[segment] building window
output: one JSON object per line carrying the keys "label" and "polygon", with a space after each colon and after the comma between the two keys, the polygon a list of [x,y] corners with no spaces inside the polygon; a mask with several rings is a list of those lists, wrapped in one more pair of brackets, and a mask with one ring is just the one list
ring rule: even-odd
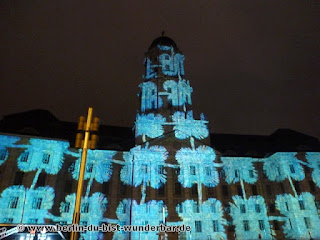
{"label": "building window", "polygon": [[199,205],[196,203],[194,203],[193,206],[193,212],[195,213],[199,213],[200,212]]}
{"label": "building window", "polygon": [[195,166],[190,166],[190,174],[192,175],[196,175],[196,171]]}
{"label": "building window", "polygon": [[27,162],[28,161],[29,153],[28,151],[24,152],[23,152],[20,158],[20,162]]}
{"label": "building window", "polygon": [[222,191],[224,196],[228,196],[229,194],[228,190],[228,186],[226,185],[222,185]]}
{"label": "building window", "polygon": [[5,160],[8,154],[8,150],[4,149],[1,149],[0,152],[0,160],[3,161]]}
{"label": "building window", "polygon": [[248,220],[245,220],[243,221],[244,231],[250,231],[249,222]]}
{"label": "building window", "polygon": [[4,218],[4,223],[13,223],[13,218]]}
{"label": "building window", "polygon": [[20,171],[17,171],[15,175],[14,182],[13,184],[16,185],[22,185],[23,182],[24,172]]}
{"label": "building window", "polygon": [[86,170],[88,173],[92,173],[93,169],[93,164],[91,163],[90,162],[87,166]]}
{"label": "building window", "polygon": [[295,169],[293,165],[291,164],[289,165],[290,171],[291,173],[295,173]]}
{"label": "building window", "polygon": [[143,174],[147,174],[148,172],[148,166],[146,164],[142,164],[141,167],[141,173]]}
{"label": "building window", "polygon": [[88,213],[89,211],[89,204],[90,203],[87,202],[83,203],[81,209],[82,207],[81,212],[84,213]]}
{"label": "building window", "polygon": [[64,212],[67,213],[69,212],[70,208],[70,202],[66,202],[64,206]]}
{"label": "building window", "polygon": [[46,153],[43,154],[42,163],[47,164],[49,163],[50,159],[50,154]]}
{"label": "building window", "polygon": [[226,175],[225,177],[225,171],[222,169],[220,172],[220,178],[225,179]]}
{"label": "building window", "polygon": [[306,228],[309,229],[311,228],[310,219],[309,217],[304,217],[304,220]]}
{"label": "building window", "polygon": [[45,182],[47,174],[45,173],[40,173],[39,176],[37,183],[38,186],[45,186]]}
{"label": "building window", "polygon": [[303,200],[299,200],[299,204],[300,210],[305,210],[304,200],[303,202]]}
{"label": "building window", "polygon": [[274,220],[273,223],[274,226],[274,230],[279,230],[279,225],[277,220]]}
{"label": "building window", "polygon": [[289,211],[289,207],[288,202],[285,202],[286,210]]}
{"label": "building window", "polygon": [[255,204],[255,209],[257,213],[260,213],[261,211],[260,204]]}
{"label": "building window", "polygon": [[164,174],[163,167],[163,165],[158,165],[157,171],[158,169],[158,174]]}
{"label": "building window", "polygon": [[213,204],[210,204],[211,208],[211,212],[214,213],[216,213],[216,208],[215,204],[211,203]]}
{"label": "building window", "polygon": [[18,204],[19,197],[11,197],[9,203],[9,208],[14,209],[16,209]]}
{"label": "building window", "polygon": [[230,214],[230,205],[228,204],[226,204],[224,208],[225,208],[225,212],[229,214]]}
{"label": "building window", "polygon": [[176,168],[178,169],[175,169],[175,173],[176,175],[180,175],[180,168]]}
{"label": "building window", "polygon": [[68,172],[73,172],[75,169],[75,163],[72,163],[69,165]]}
{"label": "building window", "polygon": [[259,220],[258,223],[259,221],[259,228],[260,230],[264,230],[265,228],[263,220]]}
{"label": "building window", "polygon": [[195,228],[196,232],[202,232],[202,226],[201,221],[195,221]]}
{"label": "building window", "polygon": [[243,196],[243,194],[242,189],[240,185],[238,185],[237,188],[238,194],[239,196]]}
{"label": "building window", "polygon": [[249,174],[250,178],[254,178],[254,174],[253,170],[249,170]]}
{"label": "building window", "polygon": [[34,198],[32,204],[32,209],[41,209],[42,199],[43,198]]}
{"label": "building window", "polygon": [[205,175],[210,176],[211,176],[211,171],[210,167],[205,167],[204,171],[205,169]]}
{"label": "building window", "polygon": [[269,205],[270,212],[273,213],[275,212],[275,205],[273,203]]}
{"label": "building window", "polygon": [[219,232],[219,225],[218,220],[213,220],[213,232]]}
{"label": "building window", "polygon": [[235,178],[239,178],[239,170],[235,170],[234,172],[235,174]]}
{"label": "building window", "polygon": [[290,229],[292,229],[292,225],[291,220],[292,219],[288,218],[288,222],[289,222]]}
{"label": "building window", "polygon": [[164,196],[165,194],[165,189],[164,185],[163,185],[159,187],[158,191],[158,195],[160,196]]}
{"label": "building window", "polygon": [[177,195],[181,195],[181,184],[178,182],[176,182],[175,185],[175,194]]}
{"label": "building window", "polygon": [[240,212],[242,213],[246,213],[246,208],[244,204],[240,204]]}
{"label": "building window", "polygon": [[252,185],[251,187],[252,191],[253,196],[254,195],[258,195],[257,189],[256,185]]}

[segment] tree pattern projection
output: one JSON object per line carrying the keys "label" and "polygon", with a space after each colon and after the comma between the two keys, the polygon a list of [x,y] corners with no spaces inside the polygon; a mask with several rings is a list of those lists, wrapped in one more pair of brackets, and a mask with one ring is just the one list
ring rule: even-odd
{"label": "tree pattern projection", "polygon": [[[102,150],[92,150],[88,149],[87,154],[86,167],[84,176],[84,180],[90,179],[89,180],[87,187],[86,194],[87,197],[89,195],[93,179],[100,183],[107,182],[111,178],[112,172],[112,160],[113,156],[116,154],[116,151]],[[74,171],[72,171],[72,177],[76,180],[78,180],[80,170],[81,156],[81,150],[78,158],[75,163]]]}
{"label": "tree pattern projection", "polygon": [[239,196],[233,196],[232,198],[234,203],[230,203],[230,214],[233,220],[233,225],[235,225],[235,234],[237,239],[274,239],[275,232],[271,228],[269,222],[266,205],[263,196],[252,196],[247,199],[245,199]]}
{"label": "tree pattern projection", "polygon": [[142,184],[142,201],[144,201],[145,195],[145,190],[146,186],[150,186],[153,188],[157,189],[166,182],[166,173],[164,169],[165,160],[167,159],[168,153],[164,147],[160,146],[154,146],[148,147],[147,143],[145,147],[138,146],[130,150],[130,152],[125,152],[123,156],[125,163],[120,173],[121,181],[128,185],[132,185],[136,187]]}
{"label": "tree pattern projection", "polygon": [[9,153],[7,148],[12,147],[17,147],[13,144],[20,140],[20,137],[12,136],[10,136],[0,135],[0,166],[7,160]]}
{"label": "tree pattern projection", "polygon": [[221,160],[223,164],[223,169],[226,177],[225,181],[229,184],[236,183],[242,180],[250,184],[254,184],[257,180],[258,179],[258,175],[256,170],[253,164],[255,160],[253,158],[247,157],[221,157]]}
{"label": "tree pattern projection", "polygon": [[160,108],[163,104],[163,102],[161,98],[157,96],[157,86],[152,82],[144,82],[139,85],[139,86],[141,89],[141,111],[144,112],[149,109],[153,109]]}
{"label": "tree pattern projection", "polygon": [[[163,201],[157,201],[153,200],[145,203],[139,204],[134,200],[129,199],[125,199],[120,202],[118,207],[116,211],[117,216],[119,220],[119,224],[122,226],[127,225],[131,225],[138,226],[136,225],[145,226],[149,225],[152,226],[157,226],[163,223],[163,208],[165,208]],[[118,240],[124,240],[128,239],[131,234],[130,239],[135,240],[141,240],[158,239],[158,232],[152,231],[147,232],[139,231],[126,232],[124,231],[119,231],[114,234],[113,239]],[[168,215],[165,211],[165,217]]]}
{"label": "tree pattern projection", "polygon": [[137,114],[136,118],[135,129],[135,137],[142,136],[144,137],[147,136],[151,138],[156,138],[164,134],[164,130],[162,125],[165,123],[166,119],[160,114],[156,114],[150,113],[148,114],[140,114],[142,115]]}
{"label": "tree pattern projection", "polygon": [[185,235],[186,239],[223,239],[227,239],[224,231],[224,225],[226,225],[226,221],[223,217],[223,212],[222,207],[220,201],[213,198],[209,198],[209,199],[201,204],[199,204],[193,200],[187,200],[176,206],[176,210],[179,216],[183,220],[183,224],[187,226],[191,226],[191,232],[180,233],[180,235]]}
{"label": "tree pattern projection", "polygon": [[159,45],[158,48],[162,50],[171,50],[171,55],[170,55],[166,53],[161,54],[159,57],[160,64],[162,68],[162,72],[164,75],[171,76],[183,76],[184,74],[184,61],[185,57],[182,54],[178,53],[174,54],[174,50],[173,48],[169,49],[165,46],[163,46]]}
{"label": "tree pattern projection", "polygon": [[27,189],[22,186],[11,186],[3,191],[1,194],[0,203],[0,222],[5,223],[25,223],[42,224],[46,223],[44,219],[50,217],[48,210],[51,210],[54,200],[54,196],[55,196],[53,188],[47,186],[45,187],[40,187],[36,189]]}
{"label": "tree pattern projection", "polygon": [[38,170],[37,171],[30,189],[34,188],[34,187],[42,170],[49,174],[57,174],[60,170],[63,164],[64,160],[64,153],[69,148],[69,143],[60,141],[39,139],[30,139],[30,145],[19,146],[27,148],[20,156],[18,159],[18,168],[22,171],[26,172]]}
{"label": "tree pattern projection", "polygon": [[301,165],[299,160],[295,157],[296,153],[292,152],[278,152],[280,153],[276,153],[269,157],[265,159],[264,163],[263,168],[267,176],[270,181],[278,181],[276,182],[282,181],[288,178],[292,178],[298,181],[304,180],[305,176],[304,171],[302,166]]}
{"label": "tree pattern projection", "polygon": [[207,125],[206,126],[207,121],[205,120],[203,115],[201,115],[201,120],[194,120],[192,111],[187,111],[187,117],[185,112],[176,111],[172,116],[172,119],[174,123],[174,125],[175,137],[179,139],[186,139],[192,137],[194,137],[198,139],[203,139],[209,136],[209,131]]}
{"label": "tree pattern projection", "polygon": [[297,196],[293,196],[289,194],[282,194],[277,196],[276,201],[276,206],[280,213],[285,216],[285,223],[283,226],[283,231],[287,239],[294,239],[301,240],[313,238],[314,239],[320,239],[320,220],[317,211],[315,203],[315,199],[313,195],[307,192],[304,192]]}
{"label": "tree pattern projection", "polygon": [[[89,225],[100,225],[100,223],[104,221],[103,215],[107,208],[107,203],[108,203],[107,199],[104,194],[99,192],[95,192],[92,196],[88,197],[82,197],[81,201],[80,214],[80,224]],[[65,197],[65,202],[61,202],[60,207],[60,211],[61,215],[58,217],[53,217],[54,221],[60,222],[62,224],[72,224],[73,215],[75,207],[75,201],[76,197],[75,193],[71,193]],[[99,237],[99,232],[92,231],[81,234],[84,239],[89,240],[95,240]]]}
{"label": "tree pattern projection", "polygon": [[306,155],[306,157],[309,163],[309,167],[313,168],[312,177],[312,178],[316,185],[320,188],[320,153],[318,152],[307,152]]}
{"label": "tree pattern projection", "polygon": [[166,92],[168,102],[174,106],[182,106],[186,104],[192,104],[191,95],[193,91],[192,87],[190,87],[189,81],[182,79],[181,79],[177,82],[173,80],[168,80],[164,82],[163,87]]}

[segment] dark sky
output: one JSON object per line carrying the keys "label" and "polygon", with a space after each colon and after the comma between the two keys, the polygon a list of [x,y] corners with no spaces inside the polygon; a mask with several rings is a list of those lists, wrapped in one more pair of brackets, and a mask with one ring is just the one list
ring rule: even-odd
{"label": "dark sky", "polygon": [[183,1],[179,0],[163,1],[55,1],[11,1],[1,0],[0,5],[1,9],[0,20],[1,33],[0,38],[0,83],[1,116],[38,108],[48,109],[60,120],[77,121],[78,116],[86,114],[88,106],[93,106],[95,114],[100,117],[103,124],[123,126],[133,126],[138,102],[138,85],[142,80],[144,54],[153,40],[160,35],[162,30],[175,41],[186,58],[185,63],[186,77],[194,88],[193,105],[197,114],[204,112],[210,122],[210,131],[219,133],[270,134],[279,128],[289,128],[315,136],[320,137],[320,5],[318,1],[212,1]]}

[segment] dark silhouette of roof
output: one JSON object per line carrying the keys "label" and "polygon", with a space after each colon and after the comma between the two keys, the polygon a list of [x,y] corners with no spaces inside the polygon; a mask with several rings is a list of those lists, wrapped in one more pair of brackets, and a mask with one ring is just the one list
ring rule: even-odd
{"label": "dark silhouette of roof", "polygon": [[157,47],[158,45],[171,46],[177,51],[179,50],[175,42],[170,38],[166,36],[163,36],[156,38],[151,44],[149,48],[150,51],[153,48]]}

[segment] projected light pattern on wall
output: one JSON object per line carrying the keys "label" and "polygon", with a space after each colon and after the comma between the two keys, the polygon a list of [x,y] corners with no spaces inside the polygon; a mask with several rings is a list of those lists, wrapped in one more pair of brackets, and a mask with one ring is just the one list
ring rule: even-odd
{"label": "projected light pattern on wall", "polygon": [[230,184],[235,183],[240,181],[240,179],[241,179],[246,182],[252,184],[256,182],[258,178],[258,175],[256,169],[255,169],[253,164],[255,160],[253,158],[237,157],[221,157],[221,160],[223,164],[223,168],[225,175],[226,176],[225,181]]}
{"label": "projected light pattern on wall", "polygon": [[21,138],[14,136],[10,136],[0,135],[0,166],[6,161],[9,155],[8,148],[13,147],[14,147],[14,143],[16,143]]}
{"label": "projected light pattern on wall", "polygon": [[168,80],[164,82],[163,87],[166,92],[168,101],[170,103],[174,106],[182,106],[186,104],[186,103],[192,105],[191,94],[193,91],[192,87],[190,86],[189,81],[183,79],[179,79],[179,81],[177,82],[173,80]]}
{"label": "projected light pattern on wall", "polygon": [[55,195],[53,188],[47,186],[34,189],[29,189],[22,186],[11,186],[3,191],[1,194],[0,203],[1,208],[0,215],[0,223],[25,223],[42,224],[46,221],[44,219],[49,217],[49,211],[52,207],[54,200]]}
{"label": "projected light pattern on wall", "polygon": [[309,165],[307,165],[313,169],[312,175],[312,178],[316,185],[320,188],[320,153],[316,152],[307,152],[306,155],[307,161],[308,159]]}
{"label": "projected light pattern on wall", "polygon": [[307,192],[302,192],[299,196],[295,197],[289,194],[278,195],[276,199],[276,206],[280,213],[285,216],[285,223],[283,227],[285,233],[287,238],[294,239],[308,239],[312,237],[314,239],[320,239],[320,228],[319,230],[320,222],[319,215],[318,215],[315,203],[315,199],[313,195]]}
{"label": "projected light pattern on wall", "polygon": [[147,110],[152,109],[160,108],[163,104],[163,102],[159,95],[158,97],[157,91],[158,93],[157,86],[152,82],[143,82],[145,83],[141,83],[139,86],[141,89],[141,111],[144,112]]}
{"label": "projected light pattern on wall", "polygon": [[[137,225],[144,226],[150,225],[151,226],[157,226],[163,223],[164,218],[167,217],[167,213],[168,212],[164,211],[165,207],[163,201],[157,201],[153,200],[142,204],[138,204],[135,200],[128,199],[124,199],[124,200],[120,202],[118,207],[116,211],[117,216],[119,220],[119,224],[122,226],[131,224],[137,226]],[[145,232],[135,231],[130,233],[131,240],[140,240],[158,239],[157,232]],[[113,239],[118,240],[122,240],[129,239],[129,232],[122,231],[115,233]]]}
{"label": "projected light pattern on wall", "polygon": [[252,196],[247,199],[245,199],[239,196],[232,196],[233,202],[234,203],[230,203],[231,208],[230,214],[233,220],[233,225],[235,225],[236,235],[238,239],[273,239],[273,235],[275,235],[275,233],[271,228],[269,224],[269,218],[268,220],[267,210],[264,198],[261,196]]}
{"label": "projected light pattern on wall", "polygon": [[226,239],[226,235],[224,231],[224,225],[226,225],[226,221],[223,217],[223,212],[222,207],[220,201],[213,198],[209,198],[208,200],[200,204],[193,200],[187,200],[176,206],[176,210],[179,216],[183,220],[183,224],[187,226],[191,226],[191,232],[186,232],[181,234],[186,234],[186,239]]}
{"label": "projected light pattern on wall", "polygon": [[167,121],[165,120],[167,119],[160,114],[156,114],[150,113],[148,114],[137,114],[136,118],[135,127],[135,135],[136,137],[141,136],[146,136],[152,138],[156,138],[164,134],[163,124]]}

